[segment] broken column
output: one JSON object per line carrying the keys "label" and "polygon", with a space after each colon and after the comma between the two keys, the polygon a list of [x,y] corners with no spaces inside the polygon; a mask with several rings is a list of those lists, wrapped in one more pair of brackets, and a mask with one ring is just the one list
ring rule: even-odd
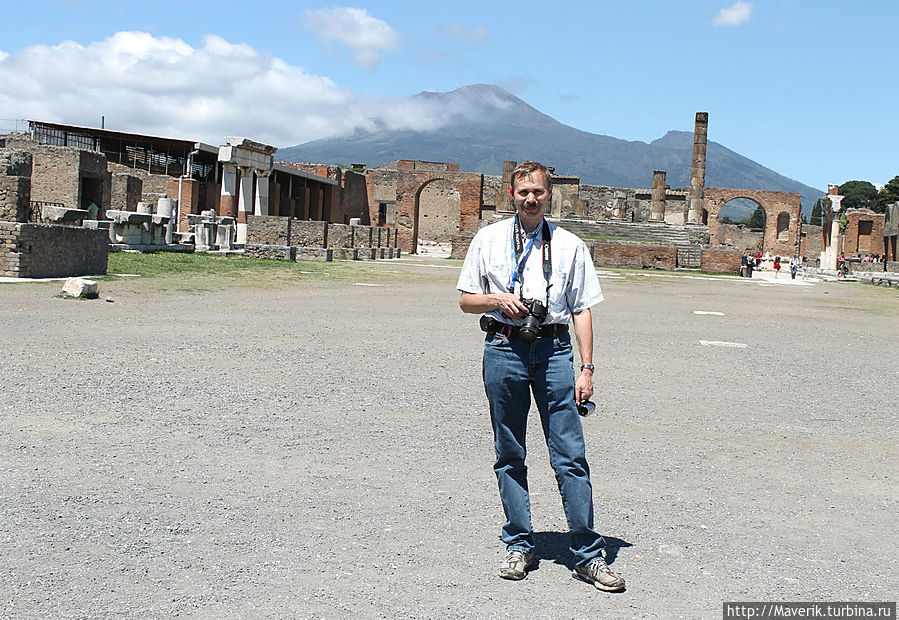
{"label": "broken column", "polygon": [[664,207],[665,195],[667,187],[666,182],[666,172],[657,170],[653,172],[653,177],[651,197],[651,208],[650,221],[663,221],[665,217]]}
{"label": "broken column", "polygon": [[[238,196],[236,243],[245,245],[247,237],[247,214],[264,210],[268,214],[268,177],[273,169],[274,161],[273,155],[278,148],[239,137],[226,137],[227,144],[219,148],[219,160],[226,164],[231,164],[240,168],[241,174]],[[259,179],[257,191],[254,198],[253,185],[254,175]],[[225,194],[225,179],[223,179],[223,197]]]}
{"label": "broken column", "polygon": [[237,217],[237,183],[238,171],[237,166],[229,162],[224,162],[223,167],[221,189],[220,209],[219,216]]}
{"label": "broken column", "polygon": [[691,174],[691,181],[690,202],[688,212],[688,223],[702,224],[702,214],[704,207],[704,191],[706,164],[708,112],[697,112],[695,117],[694,136],[694,143]]}

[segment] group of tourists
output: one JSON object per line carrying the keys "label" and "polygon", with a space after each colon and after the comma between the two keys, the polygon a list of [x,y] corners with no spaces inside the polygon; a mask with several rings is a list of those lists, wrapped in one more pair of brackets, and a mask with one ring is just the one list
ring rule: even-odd
{"label": "group of tourists", "polygon": [[[760,267],[762,260],[761,252],[758,251],[754,254],[748,252],[741,257],[740,276],[751,278],[754,270]],[[791,279],[795,279],[800,267],[804,268],[807,267],[807,260],[804,256],[801,260],[798,256],[794,256],[789,259],[789,264]],[[775,256],[773,262],[773,267],[776,279],[779,275],[782,266],[782,260],[780,256]]]}

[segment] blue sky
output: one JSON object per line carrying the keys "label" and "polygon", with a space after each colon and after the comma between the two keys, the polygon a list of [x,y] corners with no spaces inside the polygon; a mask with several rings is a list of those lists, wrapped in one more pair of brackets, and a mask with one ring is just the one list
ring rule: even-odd
{"label": "blue sky", "polygon": [[709,111],[709,138],[782,174],[818,188],[856,178],[882,184],[899,174],[898,0],[869,0],[858,2],[777,0],[742,2],[727,0],[535,3],[498,1],[310,3],[170,0],[157,2],[69,0],[53,2],[2,2],[0,29],[0,131],[15,128],[22,117],[96,126],[105,114],[108,128],[196,139],[219,145],[225,135],[244,135],[282,147],[379,123],[397,127],[425,128],[441,122],[430,112],[403,99],[423,90],[449,91],[472,83],[496,83],[557,120],[585,131],[648,142],[673,129],[690,131],[695,111]]}

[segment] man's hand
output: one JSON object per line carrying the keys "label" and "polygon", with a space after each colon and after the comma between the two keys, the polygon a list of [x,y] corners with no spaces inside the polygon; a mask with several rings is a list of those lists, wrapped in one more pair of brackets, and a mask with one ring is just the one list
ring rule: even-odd
{"label": "man's hand", "polygon": [[527,315],[528,311],[518,296],[512,293],[498,293],[493,295],[496,299],[498,305],[497,309],[505,316],[517,320],[522,319]]}
{"label": "man's hand", "polygon": [[593,385],[593,372],[588,369],[584,369],[580,374],[575,385],[575,392],[576,402],[579,403],[590,399],[594,392]]}
{"label": "man's hand", "polygon": [[516,295],[512,293],[504,293],[484,294],[462,293],[460,299],[460,306],[463,311],[469,313],[481,313],[493,311],[498,311],[509,318],[519,320],[527,315],[528,310]]}

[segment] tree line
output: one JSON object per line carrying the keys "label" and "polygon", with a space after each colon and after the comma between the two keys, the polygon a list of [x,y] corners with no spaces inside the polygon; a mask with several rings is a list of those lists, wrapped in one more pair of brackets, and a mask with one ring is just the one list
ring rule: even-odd
{"label": "tree line", "polygon": [[[839,186],[839,194],[844,197],[841,203],[841,213],[853,208],[867,208],[878,213],[884,213],[888,204],[899,201],[899,174],[890,180],[879,192],[871,182],[855,180],[848,181]],[[813,208],[808,223],[812,225],[822,225],[822,200],[818,199]]]}

